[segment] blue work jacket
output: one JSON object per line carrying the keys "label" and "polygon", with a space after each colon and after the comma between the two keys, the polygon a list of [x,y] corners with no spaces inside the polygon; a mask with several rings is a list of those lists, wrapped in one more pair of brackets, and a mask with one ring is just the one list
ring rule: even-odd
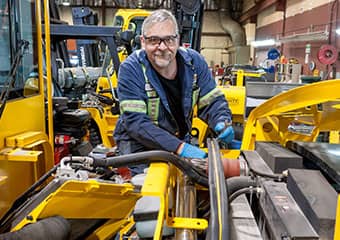
{"label": "blue work jacket", "polygon": [[[189,138],[183,140],[176,137],[178,130],[177,124],[170,110],[166,94],[158,77],[147,58],[144,50],[138,50],[133,53],[121,64],[118,77],[118,96],[120,104],[120,116],[115,129],[114,136],[115,140],[120,148],[120,142],[129,142],[130,147],[128,151],[124,150],[124,154],[132,152],[151,150],[164,150],[172,152],[176,151],[180,143],[184,141],[188,142]],[[182,107],[186,123],[190,133],[194,105],[198,106],[197,115],[213,129],[218,122],[227,120],[231,120],[231,112],[223,94],[216,86],[215,82],[203,56],[191,49],[187,49],[179,48],[177,53],[182,59],[185,65],[178,67],[178,74],[182,87],[182,105],[177,107]],[[151,86],[159,99],[159,103],[150,108],[150,98],[147,92]],[[157,121],[150,119],[150,111],[158,111],[157,117]]]}

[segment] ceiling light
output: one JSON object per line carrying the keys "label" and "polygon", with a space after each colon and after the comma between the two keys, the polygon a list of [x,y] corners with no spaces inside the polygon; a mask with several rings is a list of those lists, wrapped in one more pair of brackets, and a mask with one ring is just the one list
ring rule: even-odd
{"label": "ceiling light", "polygon": [[267,40],[263,40],[253,41],[252,40],[251,45],[256,48],[257,47],[272,46],[276,44],[275,40],[273,39],[265,39]]}
{"label": "ceiling light", "polygon": [[340,28],[338,28],[337,30],[336,28],[336,32],[339,36],[340,34]]}
{"label": "ceiling light", "polygon": [[70,6],[70,1],[68,0],[64,0],[63,2],[62,0],[62,5],[65,6]]}

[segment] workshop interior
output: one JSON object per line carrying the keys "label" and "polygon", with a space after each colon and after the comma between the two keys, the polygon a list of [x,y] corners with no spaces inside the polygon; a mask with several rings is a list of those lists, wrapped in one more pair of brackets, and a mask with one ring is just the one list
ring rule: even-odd
{"label": "workshop interior", "polygon": [[[0,0],[0,240],[17,240],[21,239],[44,240],[84,239],[93,240],[153,239],[180,240],[340,240],[340,0],[77,0]],[[204,57],[214,80],[226,99],[232,112],[232,125],[235,131],[235,138],[232,145],[222,144],[200,118],[194,115],[192,127],[192,144],[207,152],[207,159],[182,158],[171,152],[155,150],[119,155],[113,135],[121,110],[117,93],[119,67],[128,56],[142,47],[140,39],[143,22],[155,9],[168,9],[176,18],[179,28],[181,47],[194,49]],[[128,167],[141,164],[149,164],[143,173],[132,176]]]}

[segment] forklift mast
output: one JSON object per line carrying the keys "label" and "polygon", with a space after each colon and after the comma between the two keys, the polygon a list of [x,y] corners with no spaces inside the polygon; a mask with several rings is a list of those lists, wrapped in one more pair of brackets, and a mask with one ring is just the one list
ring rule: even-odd
{"label": "forklift mast", "polygon": [[[79,66],[85,67],[88,66],[100,66],[100,54],[99,54],[97,42],[93,40],[82,40],[78,39],[76,42],[77,48],[76,52],[79,60]],[[98,26],[98,14],[94,13],[92,9],[88,7],[73,7],[72,10],[72,17],[74,25],[91,25]]]}
{"label": "forklift mast", "polygon": [[200,52],[200,48],[202,28],[203,17],[204,7],[204,0],[189,0],[191,1],[183,0],[175,0],[173,3],[173,13],[177,20],[179,28],[179,32],[181,37],[180,41],[180,45],[185,47],[189,47],[196,50],[196,51]]}

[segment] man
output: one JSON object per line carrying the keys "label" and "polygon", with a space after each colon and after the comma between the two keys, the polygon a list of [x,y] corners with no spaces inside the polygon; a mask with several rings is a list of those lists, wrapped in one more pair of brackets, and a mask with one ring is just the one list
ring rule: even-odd
{"label": "man", "polygon": [[[118,95],[120,103],[121,114],[114,135],[120,153],[125,154],[149,150],[164,150],[172,152],[186,158],[204,158],[208,155],[197,147],[190,144],[190,133],[194,106],[198,105],[198,117],[205,121],[219,135],[218,138],[226,143],[230,143],[234,137],[234,132],[231,126],[231,112],[222,92],[218,90],[206,63],[203,57],[192,49],[179,48],[179,35],[177,22],[173,15],[167,10],[157,10],[144,20],[141,39],[142,49],[134,52],[121,64],[118,79]],[[137,166],[131,169],[133,175],[141,171]]]}

